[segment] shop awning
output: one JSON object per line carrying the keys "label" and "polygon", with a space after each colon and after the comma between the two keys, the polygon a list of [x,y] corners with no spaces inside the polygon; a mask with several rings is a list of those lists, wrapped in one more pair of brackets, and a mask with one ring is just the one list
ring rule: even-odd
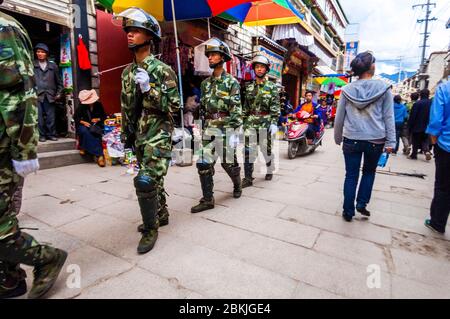
{"label": "shop awning", "polygon": [[226,11],[219,17],[233,21],[242,23],[247,26],[260,26],[277,25],[292,24],[300,22],[305,18],[303,14],[296,9],[291,0],[260,0],[258,1],[252,1],[251,4],[243,4]]}
{"label": "shop awning", "polygon": [[314,37],[305,31],[301,28],[300,28],[298,24],[290,24],[286,25],[278,25],[274,27],[272,38],[275,41],[287,39],[295,39],[298,44],[302,46],[310,46],[314,44]]}

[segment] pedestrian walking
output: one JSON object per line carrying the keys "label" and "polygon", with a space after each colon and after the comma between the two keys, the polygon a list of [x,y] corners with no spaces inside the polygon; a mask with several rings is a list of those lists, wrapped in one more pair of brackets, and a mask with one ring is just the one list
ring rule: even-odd
{"label": "pedestrian walking", "polygon": [[403,137],[404,129],[405,125],[406,127],[406,122],[408,118],[408,113],[407,108],[402,102],[402,96],[398,95],[394,97],[394,112],[395,116],[396,136],[396,146],[393,154],[397,154],[400,144],[400,138],[402,138],[404,149],[404,153],[409,149],[409,145],[408,140],[404,135]]}
{"label": "pedestrian walking", "polygon": [[14,192],[21,183],[21,179],[39,169],[39,163],[37,157],[37,112],[35,83],[31,42],[24,28],[12,17],[0,12],[0,146],[0,224],[0,299],[18,297],[27,293],[26,272],[21,268],[22,264],[34,267],[34,276],[33,285],[28,295],[31,299],[43,297],[53,286],[65,262],[67,255],[65,251],[46,245],[41,245],[30,235],[21,231],[17,217],[17,204],[13,204]]}
{"label": "pedestrian walking", "polygon": [[425,225],[432,230],[439,233],[444,234],[450,212],[450,82],[448,81],[437,88],[431,109],[430,116],[430,122],[426,132],[431,136],[431,142],[434,146],[436,169],[434,197],[431,206],[430,214],[431,218],[426,220]]}
{"label": "pedestrian walking", "polygon": [[198,213],[215,208],[215,204],[213,188],[214,184],[213,179],[215,172],[214,167],[217,160],[221,156],[221,166],[233,181],[233,198],[240,198],[242,194],[241,169],[237,160],[236,149],[239,143],[239,132],[235,132],[243,126],[240,86],[237,80],[224,70],[224,64],[232,59],[231,52],[227,44],[216,38],[212,38],[205,43],[205,53],[209,61],[210,68],[214,70],[212,75],[201,83],[201,102],[200,109],[204,123],[201,152],[197,165],[203,196],[198,205],[192,207],[191,213]]}
{"label": "pedestrian walking", "polygon": [[[344,191],[343,218],[350,223],[355,215],[355,197],[356,199],[356,210],[364,216],[370,217],[370,213],[366,208],[370,201],[376,174],[377,165],[383,151],[390,153],[394,150],[396,144],[395,125],[395,118],[393,104],[393,99],[390,86],[379,80],[374,80],[376,59],[371,52],[365,52],[357,55],[351,64],[352,71],[359,79],[344,87],[337,111],[335,122],[335,142],[339,145],[343,144],[343,151],[345,160],[346,172]],[[364,159],[362,178],[359,185],[359,189],[357,194],[362,159]]]}
{"label": "pedestrian walking", "polygon": [[280,103],[279,92],[276,84],[267,78],[271,64],[268,58],[262,55],[256,55],[251,63],[256,75],[256,79],[248,83],[245,87],[243,101],[243,110],[245,141],[245,147],[244,151],[245,157],[245,162],[244,167],[245,177],[242,183],[242,188],[253,187],[253,179],[254,164],[256,160],[258,151],[258,144],[265,159],[267,170],[265,180],[272,181],[274,168],[272,146],[273,139],[278,131],[277,123],[280,115]]}
{"label": "pedestrian walking", "polygon": [[408,121],[408,126],[409,130],[412,135],[412,139],[413,149],[411,154],[409,158],[413,160],[417,160],[418,153],[420,149],[425,156],[427,161],[430,161],[432,158],[431,153],[429,150],[429,138],[426,132],[427,127],[429,123],[430,114],[430,110],[432,102],[430,98],[430,92],[427,88],[420,91],[420,100],[414,104]]}
{"label": "pedestrian walking", "polygon": [[46,140],[57,141],[55,121],[55,112],[56,106],[55,102],[61,99],[63,87],[58,66],[53,62],[48,60],[49,53],[49,49],[47,45],[43,43],[40,43],[35,46],[36,58],[34,62],[34,67],[39,105],[39,115],[38,119],[39,125],[39,142],[45,142]]}
{"label": "pedestrian walking", "polygon": [[169,224],[169,215],[164,187],[164,178],[167,174],[172,153],[172,142],[171,137],[174,127],[172,114],[179,110],[180,98],[177,83],[177,77],[171,68],[157,59],[152,53],[152,44],[160,43],[162,35],[160,25],[155,18],[143,10],[135,7],[123,11],[114,18],[122,21],[123,28],[127,35],[129,49],[134,53],[134,61],[122,72],[122,92],[121,96],[122,112],[122,138],[126,148],[134,149],[140,168],[138,175],[134,178],[134,182],[143,222],[137,229],[143,234],[137,249],[138,253],[143,254],[152,250],[157,240],[159,227]]}

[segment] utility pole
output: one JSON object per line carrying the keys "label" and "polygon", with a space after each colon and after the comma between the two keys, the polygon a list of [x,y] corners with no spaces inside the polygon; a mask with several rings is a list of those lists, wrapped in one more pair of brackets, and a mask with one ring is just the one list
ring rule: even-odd
{"label": "utility pole", "polygon": [[422,35],[424,36],[422,48],[422,55],[421,64],[423,65],[425,64],[426,54],[426,48],[429,47],[427,44],[429,36],[430,36],[429,27],[429,22],[433,21],[437,21],[437,18],[433,17],[434,18],[430,18],[430,16],[432,12],[430,8],[431,6],[436,7],[436,3],[431,3],[431,0],[427,0],[427,4],[422,4],[414,5],[413,8],[414,9],[417,7],[426,7],[426,18],[417,20],[417,23],[421,23],[425,22],[425,30],[423,34]]}
{"label": "utility pole", "polygon": [[402,72],[403,62],[404,56],[400,56],[398,57],[399,61],[399,72],[397,85],[398,83],[399,85],[402,80],[401,75],[402,77]]}
{"label": "utility pole", "polygon": [[425,63],[426,59],[426,50],[429,46],[427,45],[428,39],[430,35],[429,28],[429,23],[438,19],[434,17],[430,18],[432,12],[431,10],[431,6],[436,7],[436,3],[431,3],[431,0],[427,0],[427,4],[422,4],[414,5],[413,8],[419,7],[423,8],[426,7],[426,15],[425,19],[421,19],[417,20],[417,23],[421,23],[425,22],[425,30],[423,34],[424,38],[423,37],[422,53],[421,64],[419,72],[419,77],[420,89],[425,89],[427,86],[427,80],[430,76],[426,74],[426,67]]}

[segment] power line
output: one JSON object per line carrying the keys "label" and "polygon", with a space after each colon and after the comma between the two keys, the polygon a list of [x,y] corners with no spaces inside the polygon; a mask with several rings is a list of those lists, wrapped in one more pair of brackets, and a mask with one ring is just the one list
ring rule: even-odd
{"label": "power line", "polygon": [[425,30],[423,34],[422,35],[424,36],[423,41],[423,45],[421,46],[422,50],[422,55],[421,64],[423,65],[425,64],[426,48],[429,47],[427,44],[429,36],[430,36],[429,27],[429,23],[432,21],[436,21],[437,19],[436,17],[430,18],[430,16],[432,12],[430,7],[432,6],[436,7],[436,3],[431,3],[431,0],[427,0],[427,4],[422,4],[414,5],[413,8],[414,9],[417,7],[422,7],[422,8],[426,7],[426,15],[425,19],[421,19],[417,20],[417,23],[421,23],[425,22]]}

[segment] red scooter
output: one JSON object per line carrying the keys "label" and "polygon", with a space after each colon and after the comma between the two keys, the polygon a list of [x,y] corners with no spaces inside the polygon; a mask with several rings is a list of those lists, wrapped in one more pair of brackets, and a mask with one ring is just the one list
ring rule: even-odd
{"label": "red scooter", "polygon": [[289,144],[288,149],[288,155],[289,159],[294,159],[298,156],[314,153],[317,148],[322,145],[322,141],[324,136],[325,131],[324,126],[322,121],[321,123],[319,132],[316,133],[314,140],[308,140],[306,135],[308,128],[308,124],[304,121],[312,117],[310,113],[303,111],[294,115],[295,119],[290,123],[288,127],[287,138]]}

